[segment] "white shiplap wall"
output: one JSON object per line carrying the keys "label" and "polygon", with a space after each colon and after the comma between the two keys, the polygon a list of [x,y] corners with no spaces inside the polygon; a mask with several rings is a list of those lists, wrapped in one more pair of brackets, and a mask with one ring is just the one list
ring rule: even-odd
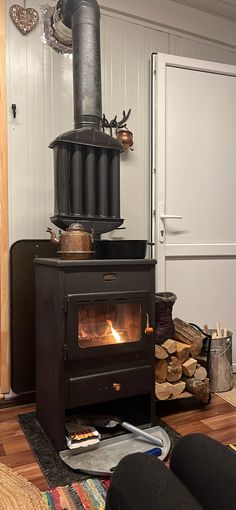
{"label": "white shiplap wall", "polygon": [[[10,244],[19,239],[46,238],[45,229],[54,210],[53,199],[53,169],[52,152],[47,146],[56,136],[73,127],[72,80],[72,67],[69,59],[59,55],[41,42],[41,24],[27,36],[21,35],[8,16],[7,20],[8,32],[8,57],[9,151],[9,201],[10,223]],[[103,13],[101,23],[102,88],[103,96],[103,110],[109,119],[115,115],[122,116],[122,110],[133,109],[127,125],[134,135],[134,152],[128,151],[121,156],[121,214],[125,221],[126,231],[120,231],[125,238],[148,238],[150,227],[149,222],[150,200],[149,190],[150,182],[149,154],[150,148],[150,56],[152,52],[167,52],[188,56],[231,63],[236,63],[236,55],[232,48],[227,49],[199,39],[169,34],[167,30],[159,30],[154,26],[143,25],[135,19],[129,19],[109,12]],[[11,108],[12,102],[17,104],[17,118],[13,119]],[[31,0],[30,5],[40,11],[40,0]],[[9,7],[15,1],[7,1],[7,13]],[[23,5],[22,0],[18,0],[19,4]],[[109,235],[116,236],[117,232]]]}

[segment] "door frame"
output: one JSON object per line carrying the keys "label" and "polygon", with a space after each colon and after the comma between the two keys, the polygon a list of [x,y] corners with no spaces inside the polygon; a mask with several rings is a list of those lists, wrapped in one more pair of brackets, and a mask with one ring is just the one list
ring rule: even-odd
{"label": "door frame", "polygon": [[1,130],[0,145],[0,187],[1,191],[0,198],[0,394],[2,395],[9,392],[10,386],[9,376],[10,372],[9,361],[9,247],[8,224],[8,153],[7,130],[7,97],[6,74],[6,2],[1,0],[0,5],[0,126]]}
{"label": "door frame", "polygon": [[[158,271],[156,271],[156,291],[165,291],[166,285],[166,274],[165,270],[166,250],[166,242],[159,242],[159,233],[160,229],[159,218],[160,214],[158,200],[158,195],[163,202],[165,202],[166,185],[165,180],[166,150],[165,122],[166,116],[166,71],[167,67],[172,67],[206,72],[221,75],[236,76],[236,66],[232,65],[166,54],[159,53],[152,55],[152,66],[151,71],[153,84],[152,103],[154,98],[152,130],[152,144],[154,148],[152,156],[152,168],[151,168],[153,184],[152,205],[152,231],[154,232],[155,256],[158,260]],[[220,247],[213,245],[208,246],[202,244],[198,250],[198,256],[214,255],[216,251]],[[196,245],[192,254],[191,245],[185,244],[184,243],[181,247],[181,253],[189,257],[196,255]],[[178,246],[172,245],[168,245],[168,257],[178,255]],[[227,250],[230,250],[230,255],[236,255],[236,245],[232,247],[227,246]],[[176,213],[176,211],[164,211],[164,213]]]}

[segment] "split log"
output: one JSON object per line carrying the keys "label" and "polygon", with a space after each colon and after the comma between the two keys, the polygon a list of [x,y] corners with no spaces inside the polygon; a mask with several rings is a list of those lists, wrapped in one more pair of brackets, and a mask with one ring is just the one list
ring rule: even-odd
{"label": "split log", "polygon": [[167,339],[163,344],[162,342],[162,347],[166,350],[168,354],[172,354],[175,353],[176,349],[176,341],[172,339]]}
{"label": "split log", "polygon": [[155,357],[158,359],[166,359],[168,356],[168,354],[166,350],[161,346],[157,344],[155,346]]}
{"label": "split log", "polygon": [[181,378],[182,374],[182,366],[180,362],[177,357],[173,356],[172,355],[168,364],[167,371],[167,381],[170,382],[175,382],[177,381]]}
{"label": "split log", "polygon": [[161,383],[166,381],[167,375],[168,362],[164,359],[160,359],[162,360],[156,360],[155,365],[155,381]]}
{"label": "split log", "polygon": [[199,364],[197,364],[196,369],[194,373],[194,378],[200,381],[204,381],[207,377],[207,371],[204,367]]}
{"label": "split log", "polygon": [[204,403],[208,403],[209,399],[210,392],[209,387],[209,379],[207,378],[203,381],[199,381],[193,377],[194,378],[188,378],[186,381],[186,386],[187,390],[195,396],[201,401]]}
{"label": "split log", "polygon": [[191,377],[194,375],[197,365],[197,360],[193,358],[189,358],[189,359],[185,361],[182,365],[182,371],[185,376]]}
{"label": "split log", "polygon": [[171,395],[174,396],[180,395],[185,389],[187,383],[182,380],[181,380],[175,383],[169,383],[171,387]]}
{"label": "split log", "polygon": [[181,343],[183,342],[176,341],[176,356],[179,360],[182,364],[183,363],[188,359],[190,355],[191,347],[189,344]]}
{"label": "split log", "polygon": [[171,385],[168,383],[157,383],[156,381],[155,386],[155,393],[156,397],[160,400],[166,400],[170,397],[171,393]]}
{"label": "split log", "polygon": [[195,328],[189,324],[178,318],[175,318],[173,322],[174,322],[175,332],[175,339],[180,341],[181,342],[189,344],[191,347],[191,355],[194,357],[198,355],[201,351],[202,349],[203,339],[203,335]]}

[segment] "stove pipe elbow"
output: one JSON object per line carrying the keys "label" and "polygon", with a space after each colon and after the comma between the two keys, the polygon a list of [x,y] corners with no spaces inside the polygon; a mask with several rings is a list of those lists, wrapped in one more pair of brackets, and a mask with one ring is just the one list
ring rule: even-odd
{"label": "stove pipe elbow", "polygon": [[100,10],[96,0],[63,0],[62,5],[64,24],[72,30],[73,71],[74,109],[74,125],[75,129],[84,128],[93,128],[97,130],[101,129],[102,106],[101,87],[100,39]]}

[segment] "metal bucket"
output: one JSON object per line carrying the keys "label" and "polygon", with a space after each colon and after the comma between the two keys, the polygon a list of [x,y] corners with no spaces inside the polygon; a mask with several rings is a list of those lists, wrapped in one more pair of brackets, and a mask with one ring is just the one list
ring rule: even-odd
{"label": "metal bucket", "polygon": [[[217,392],[222,392],[231,390],[233,386],[232,358],[232,332],[228,331],[228,336],[221,338],[212,339],[211,343],[210,354],[209,374],[210,384],[210,391],[214,393]],[[211,335],[214,330],[210,330]]]}

